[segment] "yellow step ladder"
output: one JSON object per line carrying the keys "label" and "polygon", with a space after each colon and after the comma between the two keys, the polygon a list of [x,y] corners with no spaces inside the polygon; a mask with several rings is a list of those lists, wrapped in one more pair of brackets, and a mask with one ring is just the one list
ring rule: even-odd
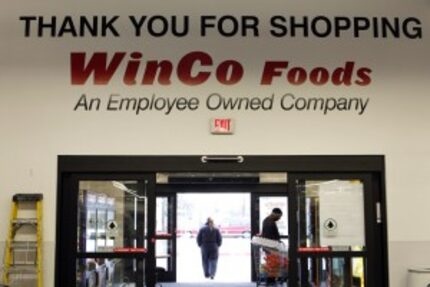
{"label": "yellow step ladder", "polygon": [[0,286],[21,287],[43,287],[42,276],[43,272],[42,267],[42,208],[43,194],[15,194],[13,197],[10,224],[5,248],[3,272],[2,281],[4,282]]}

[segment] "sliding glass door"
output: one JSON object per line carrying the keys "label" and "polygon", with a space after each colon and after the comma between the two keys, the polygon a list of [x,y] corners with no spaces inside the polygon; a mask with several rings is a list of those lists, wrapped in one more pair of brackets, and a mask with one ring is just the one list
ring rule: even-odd
{"label": "sliding glass door", "polygon": [[68,278],[69,286],[85,287],[90,286],[143,286],[148,280],[148,255],[153,248],[150,243],[149,239],[148,220],[149,208],[148,185],[149,179],[143,175],[138,176],[128,175],[102,175],[73,175],[66,181],[71,192],[66,194],[68,199],[63,207],[68,209],[67,220],[70,224],[61,228],[64,235],[64,240],[71,249],[61,251],[64,255],[62,264],[69,267],[63,275]]}
{"label": "sliding glass door", "polygon": [[372,189],[371,176],[367,174],[298,174],[294,175],[290,174],[289,180],[293,190],[290,205],[291,210],[290,214],[297,220],[290,220],[292,237],[290,243],[294,244],[290,248],[292,260],[290,268],[291,273],[290,281],[297,282],[297,286],[326,286],[339,287],[343,286],[364,287],[377,286],[376,277],[380,276],[378,268],[375,236],[378,226],[376,215],[378,206]]}

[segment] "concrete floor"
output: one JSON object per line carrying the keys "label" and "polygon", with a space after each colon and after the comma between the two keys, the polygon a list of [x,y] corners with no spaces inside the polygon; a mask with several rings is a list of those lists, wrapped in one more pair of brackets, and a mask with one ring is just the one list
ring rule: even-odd
{"label": "concrete floor", "polygon": [[162,287],[198,287],[202,286],[215,287],[254,287],[257,285],[254,283],[227,283],[207,282],[202,282],[200,283],[161,283]]}
{"label": "concrete floor", "polygon": [[[226,283],[210,282],[204,283],[162,283],[156,286],[159,287],[200,287],[204,286],[211,287],[257,287],[256,283]],[[276,285],[276,287],[287,287],[286,283],[282,284]],[[266,285],[260,285],[262,287]]]}

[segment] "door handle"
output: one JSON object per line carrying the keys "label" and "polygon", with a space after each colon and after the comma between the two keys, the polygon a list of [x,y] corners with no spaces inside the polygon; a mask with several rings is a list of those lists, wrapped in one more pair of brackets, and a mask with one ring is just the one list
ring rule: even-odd
{"label": "door handle", "polygon": [[204,163],[215,162],[213,163],[220,162],[232,162],[243,163],[244,161],[244,157],[242,156],[202,156],[201,158],[201,162]]}

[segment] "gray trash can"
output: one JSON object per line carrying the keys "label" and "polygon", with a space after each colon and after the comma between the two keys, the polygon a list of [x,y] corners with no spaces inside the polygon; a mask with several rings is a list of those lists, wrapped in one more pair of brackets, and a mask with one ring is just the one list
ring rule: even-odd
{"label": "gray trash can", "polygon": [[412,268],[408,269],[408,282],[407,287],[430,287],[430,267],[424,267],[422,268]]}

